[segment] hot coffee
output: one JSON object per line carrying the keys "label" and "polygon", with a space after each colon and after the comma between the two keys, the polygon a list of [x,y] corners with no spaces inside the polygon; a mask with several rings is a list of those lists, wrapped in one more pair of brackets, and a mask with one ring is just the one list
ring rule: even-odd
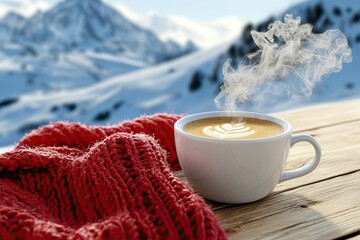
{"label": "hot coffee", "polygon": [[[321,159],[321,148],[317,140],[308,135],[292,135],[291,125],[283,119],[263,114],[244,112],[232,112],[218,111],[193,114],[180,119],[174,124],[176,150],[180,165],[188,182],[200,194],[207,199],[219,202],[232,203],[244,203],[256,201],[268,195],[275,187],[277,183],[306,175],[315,169]],[[290,171],[284,170],[290,147],[299,142],[308,142],[315,148],[315,157],[305,165]]]}
{"label": "hot coffee", "polygon": [[264,138],[274,136],[281,134],[284,130],[280,125],[275,123],[271,121],[254,118],[241,118],[230,116],[223,116],[219,117],[213,117],[200,119],[187,123],[184,127],[184,131],[190,134],[202,137],[220,139],[251,139]]}

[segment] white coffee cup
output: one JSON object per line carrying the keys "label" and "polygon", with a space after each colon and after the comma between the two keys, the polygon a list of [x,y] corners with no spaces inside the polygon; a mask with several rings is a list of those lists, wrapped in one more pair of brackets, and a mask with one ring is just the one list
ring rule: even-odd
{"label": "white coffee cup", "polygon": [[[175,124],[175,139],[177,155],[182,169],[187,180],[197,192],[207,199],[220,202],[229,203],[243,203],[252,202],[263,198],[273,191],[277,183],[299,177],[308,174],[316,168],[321,158],[321,148],[316,139],[308,135],[292,135],[292,129],[290,124],[285,120],[275,117],[258,113],[244,112],[219,112],[208,112],[189,115],[178,120]],[[271,137],[254,139],[217,139],[198,136],[190,134],[184,131],[184,126],[188,123],[200,119],[219,116],[228,116],[230,115],[261,119],[271,121],[283,127],[283,133]],[[301,141],[305,141],[311,143],[315,150],[315,158],[305,165],[297,169],[289,171],[284,171],[290,147]]]}

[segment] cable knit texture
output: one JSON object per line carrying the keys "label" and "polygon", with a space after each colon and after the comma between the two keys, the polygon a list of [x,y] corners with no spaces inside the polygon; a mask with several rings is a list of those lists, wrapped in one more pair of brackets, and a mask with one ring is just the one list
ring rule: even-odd
{"label": "cable knit texture", "polygon": [[33,131],[22,139],[13,151],[0,155],[0,239],[226,239],[225,234],[214,214],[201,197],[185,186],[173,175],[172,171],[180,169],[175,150],[173,126],[179,115],[159,114],[140,118],[113,126],[100,127],[71,123],[61,122],[48,125]]}

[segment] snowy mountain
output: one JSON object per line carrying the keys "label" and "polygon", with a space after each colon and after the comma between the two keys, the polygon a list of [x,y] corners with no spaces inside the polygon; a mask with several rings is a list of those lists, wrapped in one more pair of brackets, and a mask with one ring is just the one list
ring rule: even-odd
{"label": "snowy mountain", "polygon": [[26,21],[26,18],[25,18],[19,14],[18,14],[14,12],[9,12],[2,18],[1,23],[2,24],[9,28],[16,29],[18,29],[22,27]]}
{"label": "snowy mountain", "polygon": [[[153,67],[140,70],[124,75],[117,76],[87,87],[50,94],[34,94],[24,95],[18,98],[9,98],[0,102],[0,144],[7,145],[17,140],[26,132],[38,126],[57,119],[62,119],[85,122],[93,124],[101,124],[114,123],[127,118],[133,118],[147,112],[167,111],[186,112],[190,105],[192,111],[200,111],[204,109],[211,109],[213,105],[211,99],[216,90],[211,80],[198,83],[194,77],[195,85],[191,80],[193,74],[200,70],[205,71],[214,67],[214,62],[208,59],[214,59],[227,49],[229,42],[212,49],[208,49]],[[205,86],[202,90],[198,92],[198,86]]]}
{"label": "snowy mountain", "polygon": [[15,30],[20,28],[25,24],[26,20],[24,17],[14,12],[8,12],[0,21],[0,42],[7,42],[11,41],[11,39],[12,35]]}
{"label": "snowy mountain", "polygon": [[29,18],[25,18],[11,11],[0,20],[0,100],[16,97],[33,92],[53,92],[75,88],[84,87],[112,76],[129,72],[171,59],[196,50],[194,46],[183,47],[174,42],[163,42],[152,32],[143,28],[128,20],[120,13],[105,4],[100,0],[64,0],[46,12],[39,11]]}
{"label": "snowy mountain", "polygon": [[22,27],[16,29],[12,36],[14,42],[31,46],[37,49],[46,50],[54,52],[63,52],[65,51],[91,49],[102,52],[119,53],[126,57],[141,60],[148,63],[155,63],[176,57],[184,53],[180,46],[174,47],[174,45],[169,47],[158,39],[155,34],[136,25],[122,16],[119,12],[106,5],[100,0],[67,0],[60,3],[51,9],[43,13],[39,12],[26,21]]}
{"label": "snowy mountain", "polygon": [[246,23],[236,18],[229,17],[204,23],[199,23],[180,16],[162,16],[155,13],[151,13],[140,21],[141,26],[150,30],[157,34],[162,41],[173,41],[183,46],[188,47],[187,45],[192,43],[201,48],[205,48],[212,47],[218,44],[220,38],[223,41],[227,41],[239,35],[243,27]]}
{"label": "snowy mountain", "polygon": [[269,111],[277,111],[312,103],[356,96],[360,96],[360,80],[358,77],[359,67],[360,25],[360,6],[358,0],[352,0],[339,2],[335,0],[321,0],[319,1],[308,1],[294,6],[277,16],[273,16],[258,24],[254,25],[250,23],[246,25],[240,38],[229,47],[226,53],[220,56],[214,70],[214,78],[222,85],[222,67],[224,62],[228,59],[232,59],[234,67],[241,62],[246,54],[257,51],[258,49],[250,34],[251,30],[255,30],[263,32],[267,31],[267,26],[276,20],[282,20],[283,16],[287,13],[293,14],[293,16],[300,16],[302,23],[309,23],[314,26],[313,33],[322,33],[329,29],[339,29],[344,33],[353,52],[353,60],[351,64],[345,64],[341,72],[324,77],[323,81],[315,88],[311,98],[302,98],[284,102],[285,96],[280,96],[272,100],[267,99],[266,103],[261,105],[250,102],[241,107],[244,110]]}
{"label": "snowy mountain", "polygon": [[[202,111],[216,110],[213,101],[222,83],[222,67],[225,61],[229,58],[233,59],[235,63],[241,60],[246,53],[258,50],[250,37],[250,30],[255,29],[261,31],[265,31],[268,24],[276,19],[283,19],[283,14],[255,25],[248,24],[240,37],[208,49],[203,50],[151,67],[140,69],[127,74],[110,77],[103,81],[95,82],[91,85],[77,88],[70,91],[61,91],[50,93],[25,94],[20,97],[9,97],[0,101],[0,145],[8,145],[14,143],[25,133],[34,128],[46,123],[60,119],[95,124],[110,124],[141,115],[164,111],[180,113],[192,113]],[[312,23],[315,27],[315,31],[321,32],[333,28],[340,28],[348,38],[353,52],[353,63],[344,65],[342,72],[327,77],[314,89],[312,98],[291,101],[281,94],[260,109],[252,103],[244,105],[242,109],[269,112],[286,109],[310,103],[360,96],[359,64],[360,48],[360,10],[358,6],[358,0],[344,1],[336,1],[311,1],[296,6],[286,11],[302,17],[302,22]],[[72,61],[83,62],[83,55],[74,55]],[[108,59],[107,55],[103,56],[95,55],[103,59]],[[92,52],[89,56],[97,52]]]}

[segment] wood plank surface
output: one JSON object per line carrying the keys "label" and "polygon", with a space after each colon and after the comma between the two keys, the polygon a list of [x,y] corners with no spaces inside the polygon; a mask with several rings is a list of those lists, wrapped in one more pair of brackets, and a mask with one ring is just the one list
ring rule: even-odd
{"label": "wood plank surface", "polygon": [[320,127],[359,120],[360,120],[360,100],[358,99],[329,103],[321,104],[289,111],[288,112],[274,113],[273,115],[283,118],[292,124],[294,132],[309,130]]}
{"label": "wood plank surface", "polygon": [[[360,99],[320,105],[294,111],[272,114],[283,118],[292,123],[295,134],[309,134],[315,136],[322,146],[323,155],[320,163],[315,171],[305,176],[278,184],[273,193],[258,202],[248,204],[236,205],[209,202],[227,233],[230,239],[360,239]],[[301,166],[311,159],[314,153],[310,145],[301,143],[295,145],[291,150],[286,169],[292,169]]]}
{"label": "wood plank surface", "polygon": [[[316,170],[306,176],[282,183],[277,186],[276,190],[284,190],[311,183],[351,172],[360,169],[360,119],[358,121],[321,128],[306,132],[308,134],[314,135],[319,142],[322,148],[322,158]],[[289,159],[286,168],[291,169],[302,166],[313,157],[313,151],[311,147],[306,145],[295,145],[290,151]]]}
{"label": "wood plank surface", "polygon": [[[287,120],[293,126],[294,134],[309,134],[315,137],[322,147],[322,158],[319,165],[314,172],[299,178],[280,183],[268,197],[253,203],[237,205],[208,202],[218,217],[230,239],[347,239],[360,240],[360,99],[354,99],[340,102],[323,104],[287,112],[272,114]],[[292,149],[285,169],[292,169],[302,166],[313,157],[314,152],[310,144],[298,143]],[[181,171],[175,174],[184,181],[186,181]]]}
{"label": "wood plank surface", "polygon": [[241,206],[234,205],[217,212],[222,225],[233,239],[277,239],[281,238],[294,239],[332,239],[353,233],[360,229],[360,171],[356,172],[328,180],[305,186],[281,193],[272,195],[258,202]]}

